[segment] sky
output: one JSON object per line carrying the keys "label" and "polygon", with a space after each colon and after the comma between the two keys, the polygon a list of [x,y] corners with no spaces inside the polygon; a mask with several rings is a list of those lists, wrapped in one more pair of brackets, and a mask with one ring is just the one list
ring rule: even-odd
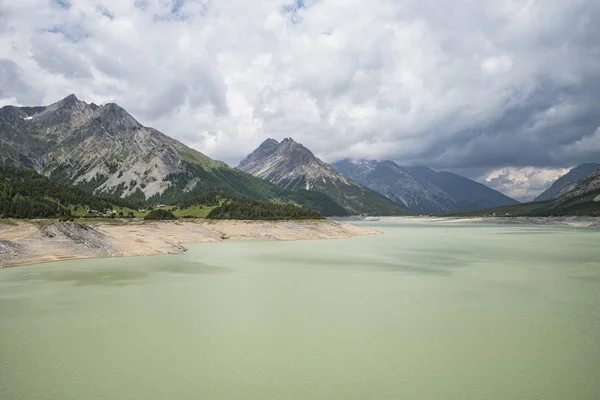
{"label": "sky", "polygon": [[234,165],[267,138],[293,137],[329,163],[344,158],[390,159],[402,165],[425,165],[466,175],[518,199],[531,199],[571,167],[583,162],[600,162],[600,2],[593,0],[104,0],[0,0],[0,105],[47,105],[73,93],[86,102],[117,102],[143,124],[154,127],[212,157]]}

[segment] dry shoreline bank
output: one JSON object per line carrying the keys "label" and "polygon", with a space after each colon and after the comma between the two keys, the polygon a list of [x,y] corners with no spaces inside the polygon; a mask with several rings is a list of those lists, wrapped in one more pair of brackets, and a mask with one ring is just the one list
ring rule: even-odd
{"label": "dry shoreline bank", "polygon": [[375,234],[379,232],[357,226],[347,222],[321,221],[239,221],[223,220],[217,221],[197,220],[149,222],[137,221],[123,221],[113,223],[102,221],[84,222],[24,221],[0,221],[0,268],[72,259],[119,257],[170,254],[177,254],[185,251],[183,245],[206,242],[217,242],[225,240],[280,240],[284,241],[295,240],[333,239]]}

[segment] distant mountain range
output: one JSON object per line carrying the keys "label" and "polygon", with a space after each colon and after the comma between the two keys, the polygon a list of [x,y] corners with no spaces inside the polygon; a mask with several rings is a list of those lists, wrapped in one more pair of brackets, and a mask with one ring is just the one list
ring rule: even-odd
{"label": "distant mountain range", "polygon": [[595,163],[584,163],[572,169],[566,174],[557,179],[550,188],[549,188],[537,197],[536,197],[534,201],[543,201],[555,199],[564,195],[573,190],[580,183],[598,171],[600,165]]}
{"label": "distant mountain range", "polygon": [[[403,215],[410,213],[440,213],[512,205],[518,202],[486,186],[450,172],[436,172],[427,167],[403,167],[391,161],[345,160],[330,165],[317,158],[309,149],[289,138],[280,142],[268,138],[234,169],[222,162],[214,160],[152,128],[144,126],[117,104],[98,105],[82,101],[71,95],[49,106],[29,107],[7,106],[0,108],[0,164],[33,169],[59,183],[73,185],[89,193],[140,202],[172,204],[195,199],[208,193],[220,192],[232,197],[245,197],[259,201],[298,204],[319,212],[326,216],[340,216],[353,214],[374,215]],[[562,210],[566,210],[564,201],[576,202],[579,211],[591,209],[600,187],[598,164],[582,164],[559,179],[536,200],[557,199]],[[555,207],[556,203],[542,201],[542,208]]]}
{"label": "distant mountain range", "polygon": [[416,213],[438,213],[494,207],[517,204],[517,201],[484,185],[450,172],[436,172],[426,166],[412,167],[403,167],[391,161],[359,160],[355,161],[343,160],[332,164],[336,169],[345,176],[367,186]]}
{"label": "distant mountain range", "polygon": [[[600,173],[598,169],[586,178],[572,183],[573,177],[586,176],[590,166],[595,164],[586,164],[575,168],[575,173],[569,173],[558,179],[548,192],[547,196],[555,198],[510,206],[492,208],[456,213],[452,215],[459,216],[536,216],[542,217],[553,216],[593,216],[600,217]],[[568,179],[562,179],[567,175]]]}
{"label": "distant mountain range", "polygon": [[255,150],[240,162],[238,169],[264,179],[284,189],[289,190],[305,189],[326,194],[353,214],[380,215],[404,215],[408,213],[406,209],[374,191],[352,180],[345,177],[330,165],[317,158],[311,151],[291,138],[286,138],[280,143],[273,139],[267,139]]}
{"label": "distant mountain range", "polygon": [[232,196],[242,196],[261,201],[288,202],[306,206],[325,215],[346,215],[350,213],[325,194],[303,190],[291,192],[279,188],[268,182],[232,168],[178,142],[155,129],[143,126],[122,108],[113,103],[100,106],[81,101],[73,94],[49,106],[31,107],[6,106],[0,109],[0,162],[9,165],[33,169],[59,182],[75,185],[91,193],[136,200],[145,200],[150,198],[155,202],[167,203],[191,199],[209,192],[221,191]]}

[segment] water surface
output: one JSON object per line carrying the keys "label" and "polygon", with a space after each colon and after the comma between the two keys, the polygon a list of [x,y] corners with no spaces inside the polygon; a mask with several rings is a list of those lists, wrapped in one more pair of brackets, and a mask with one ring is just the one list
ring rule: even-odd
{"label": "water surface", "polygon": [[62,262],[0,271],[0,399],[147,399],[258,399],[492,399],[597,400],[600,387],[600,231],[570,228],[428,223],[371,223],[363,223],[385,233],[381,235],[341,240],[285,242],[229,242],[194,245],[183,255],[135,258]]}

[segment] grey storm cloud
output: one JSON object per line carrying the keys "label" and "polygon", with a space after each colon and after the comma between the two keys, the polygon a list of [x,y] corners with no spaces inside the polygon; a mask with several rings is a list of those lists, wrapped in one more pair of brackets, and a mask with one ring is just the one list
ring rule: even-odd
{"label": "grey storm cloud", "polygon": [[262,0],[251,2],[243,0],[73,0],[48,4],[48,0],[4,2],[1,11],[0,48],[5,59],[0,65],[2,105],[13,99],[24,104],[54,101],[73,91],[81,98],[98,103],[116,101],[147,125],[153,126],[209,155],[234,164],[266,138],[294,137],[329,162],[345,157],[391,159],[403,164],[427,164],[434,168],[459,171],[522,199],[536,193],[567,168],[586,161],[600,161],[600,23],[600,3],[595,0],[498,1],[410,0]]}
{"label": "grey storm cloud", "polygon": [[75,47],[69,46],[61,46],[63,39],[59,33],[47,32],[45,34],[33,37],[31,41],[31,47],[33,59],[37,62],[40,67],[51,74],[59,74],[69,78],[77,79],[75,78],[92,79],[93,77],[91,67],[87,61],[83,59]]}
{"label": "grey storm cloud", "polygon": [[0,59],[0,98],[12,99],[16,99],[17,102],[22,102],[26,103],[31,102],[41,101],[41,96],[37,95],[33,87],[28,83],[24,77],[24,71],[14,62],[12,60]]}

